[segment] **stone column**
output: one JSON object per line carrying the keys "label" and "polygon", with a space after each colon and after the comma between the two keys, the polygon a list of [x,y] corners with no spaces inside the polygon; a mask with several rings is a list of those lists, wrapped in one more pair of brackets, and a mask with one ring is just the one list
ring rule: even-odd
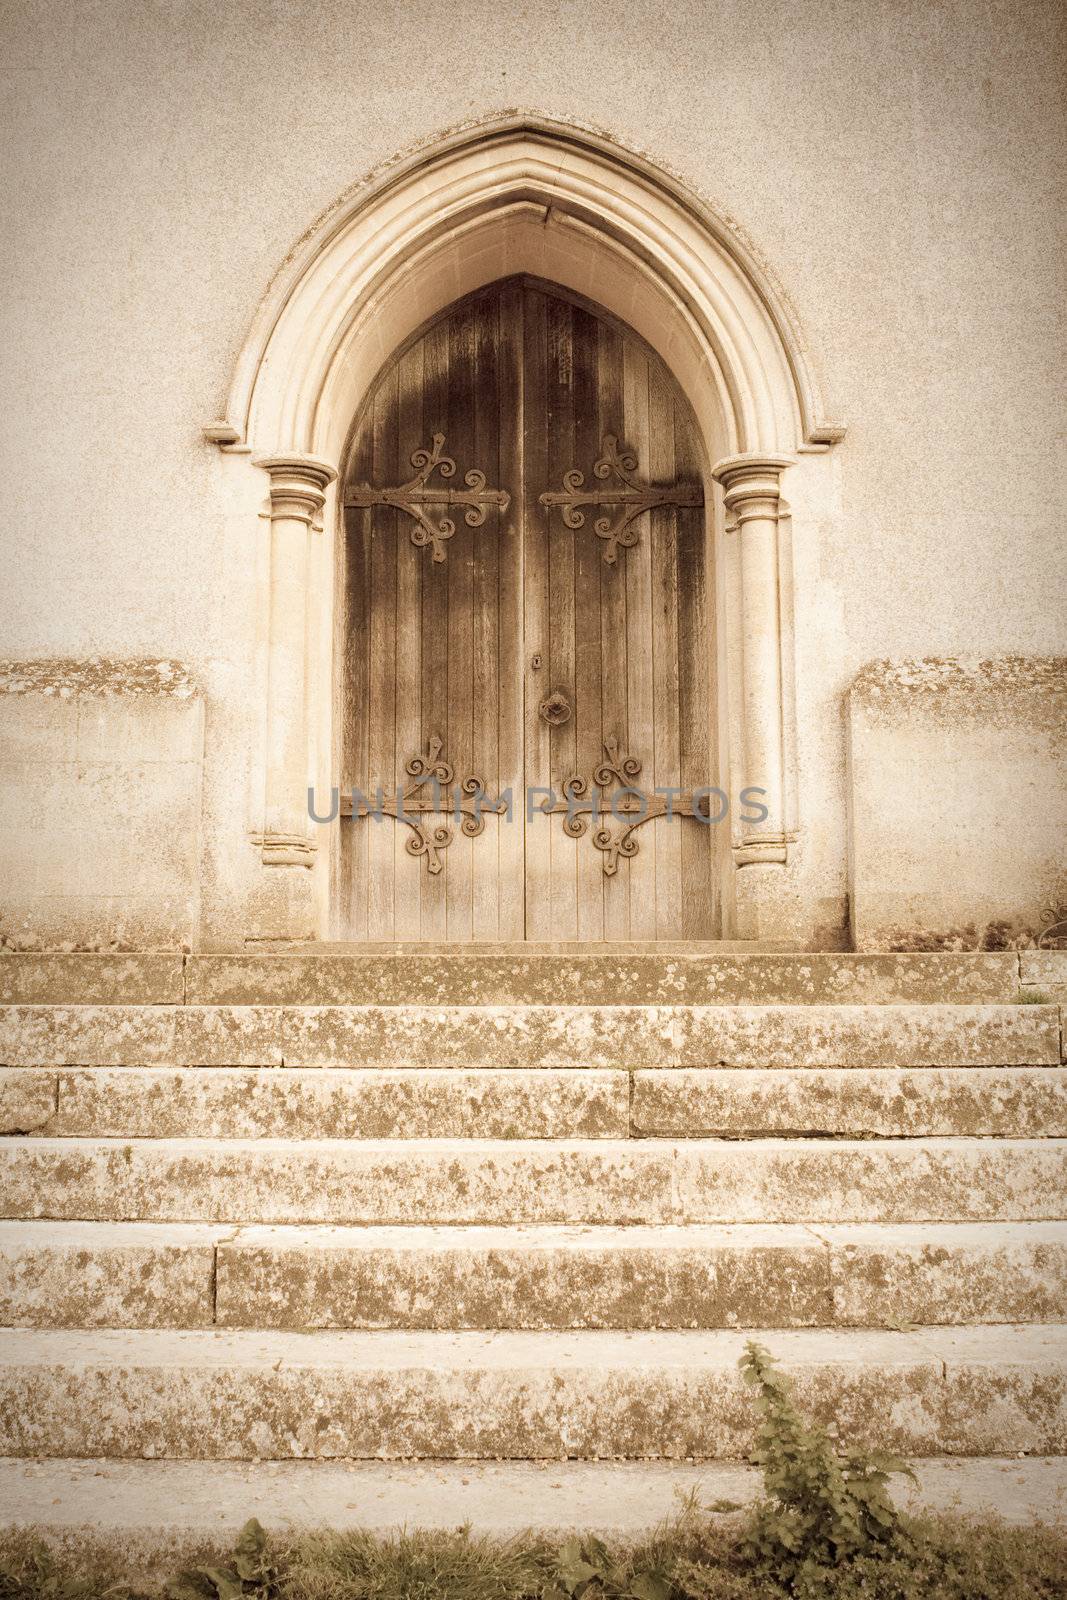
{"label": "stone column", "polygon": [[262,863],[272,866],[312,866],[315,848],[307,811],[309,772],[306,692],[307,596],[310,539],[313,531],[321,531],[326,489],[337,473],[330,464],[302,454],[254,458],[254,463],[270,474],[270,580],[265,797],[262,839]]}
{"label": "stone column", "polygon": [[765,790],[760,802],[768,809],[765,821],[741,823],[740,839],[733,849],[737,865],[784,864],[787,858],[784,801],[778,528],[781,472],[792,463],[789,457],[738,455],[719,462],[711,476],[722,484],[729,529],[735,530],[740,541],[742,666],[743,752],[742,785]]}

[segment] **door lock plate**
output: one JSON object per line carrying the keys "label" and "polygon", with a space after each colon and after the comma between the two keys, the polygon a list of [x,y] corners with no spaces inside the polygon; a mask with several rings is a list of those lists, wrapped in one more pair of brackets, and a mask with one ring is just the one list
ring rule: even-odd
{"label": "door lock plate", "polygon": [[561,691],[555,690],[541,702],[539,708],[539,715],[544,722],[552,727],[560,726],[569,721],[572,715],[571,705]]}

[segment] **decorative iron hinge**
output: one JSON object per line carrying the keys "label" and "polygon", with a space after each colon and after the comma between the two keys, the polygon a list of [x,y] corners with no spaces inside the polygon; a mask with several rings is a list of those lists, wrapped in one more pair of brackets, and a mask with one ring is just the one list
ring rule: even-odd
{"label": "decorative iron hinge", "polygon": [[461,832],[468,838],[476,837],[484,831],[486,814],[507,812],[509,802],[505,799],[493,802],[488,795],[482,780],[472,775],[461,779],[458,794],[454,788],[454,766],[442,756],[443,742],[438,735],[429,737],[426,752],[411,756],[405,763],[405,773],[415,781],[389,798],[379,791],[372,805],[361,793],[355,801],[352,794],[341,798],[339,810],[342,816],[388,816],[407,826],[412,832],[405,845],[407,853],[415,857],[426,856],[428,873],[436,876],[442,869],[441,853],[454,841],[455,829],[447,822],[426,823],[422,818],[429,816],[458,818]]}
{"label": "decorative iron hinge", "polygon": [[1042,920],[1045,925],[1036,940],[1038,950],[1061,950],[1067,948],[1067,905],[1051,905],[1042,911]]}
{"label": "decorative iron hinge", "polygon": [[593,476],[603,481],[613,474],[621,480],[622,488],[583,489],[585,475],[575,468],[564,474],[564,490],[541,493],[539,503],[548,507],[561,506],[565,525],[572,530],[580,529],[586,522],[582,506],[621,506],[616,516],[603,515],[596,518],[594,528],[597,537],[605,542],[604,561],[608,564],[616,563],[618,547],[630,548],[638,542],[639,532],[634,521],[645,512],[661,506],[698,507],[705,503],[702,485],[648,485],[637,478],[638,459],[633,451],[619,450],[617,436],[609,434],[602,439],[602,456],[594,463]]}
{"label": "decorative iron hinge", "polygon": [[456,531],[455,521],[444,515],[438,522],[431,519],[424,507],[466,505],[465,521],[470,528],[484,525],[489,507],[507,508],[511,498],[505,490],[487,489],[485,474],[474,468],[464,475],[465,488],[427,487],[435,470],[445,479],[453,478],[457,469],[455,460],[444,454],[445,435],[435,432],[430,449],[419,448],[411,455],[411,465],[418,469],[415,477],[400,486],[383,488],[360,485],[346,492],[344,506],[362,508],[385,506],[401,511],[415,520],[416,525],[411,532],[411,543],[420,548],[431,546],[433,562],[440,563],[446,560],[445,543]]}
{"label": "decorative iron hinge", "polygon": [[[632,757],[620,755],[619,741],[612,736],[604,741],[605,760],[593,772],[593,784],[605,793],[592,795],[588,779],[575,773],[563,782],[564,800],[541,803],[540,810],[547,814],[564,814],[563,828],[570,838],[583,838],[593,820],[592,845],[603,854],[603,873],[614,877],[620,860],[633,858],[639,851],[636,829],[660,817],[692,817],[710,823],[710,806],[706,792],[670,790],[668,794],[648,793],[635,787],[643,763]],[[615,833],[606,817],[622,824]]]}

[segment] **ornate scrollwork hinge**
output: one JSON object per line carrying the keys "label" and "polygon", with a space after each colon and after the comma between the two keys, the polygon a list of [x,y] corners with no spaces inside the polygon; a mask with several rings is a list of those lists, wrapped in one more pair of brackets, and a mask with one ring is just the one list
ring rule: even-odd
{"label": "ornate scrollwork hinge", "polygon": [[449,816],[459,820],[460,832],[472,839],[484,831],[486,814],[506,812],[507,800],[491,801],[481,779],[472,775],[462,778],[456,794],[454,787],[454,767],[443,755],[443,742],[437,734],[429,738],[425,752],[412,755],[405,763],[405,772],[412,782],[389,799],[379,792],[372,806],[362,794],[355,802],[352,793],[340,800],[340,814],[346,816],[389,816],[412,830],[405,846],[407,853],[416,857],[426,856],[428,873],[435,876],[442,871],[441,853],[454,841],[455,828],[446,821],[426,822],[423,818]]}
{"label": "ornate scrollwork hinge", "polygon": [[621,481],[621,488],[584,489],[585,475],[575,468],[563,475],[564,490],[541,493],[539,503],[547,507],[561,506],[564,524],[574,531],[585,524],[584,506],[617,506],[621,508],[615,516],[603,515],[595,518],[594,529],[597,537],[605,542],[604,562],[615,564],[619,547],[630,548],[638,542],[639,530],[633,524],[640,515],[659,506],[698,507],[705,503],[702,485],[648,485],[637,478],[638,459],[634,452],[619,449],[616,435],[607,434],[602,441],[602,454],[593,467],[593,477],[603,481],[613,474]]}
{"label": "ornate scrollwork hinge", "polygon": [[[642,769],[642,763],[635,758],[621,755],[618,738],[610,737],[603,744],[605,759],[593,772],[593,785],[604,793],[593,795],[588,779],[578,773],[568,777],[563,784],[564,800],[553,803],[542,802],[541,812],[564,814],[563,829],[568,836],[576,839],[584,836],[593,822],[591,842],[602,855],[604,876],[616,876],[620,860],[633,858],[640,851],[635,831],[646,823],[660,817],[687,816],[710,822],[710,808],[700,804],[694,792],[671,790],[669,800],[665,794],[649,794],[634,787]],[[604,819],[605,811],[622,825],[617,834]]]}
{"label": "ornate scrollwork hinge", "polygon": [[411,543],[420,548],[431,546],[433,562],[440,563],[446,560],[445,542],[456,532],[455,522],[447,515],[434,522],[424,508],[462,505],[467,507],[464,520],[470,528],[484,525],[489,507],[507,508],[511,500],[507,491],[486,488],[485,473],[473,468],[464,475],[464,488],[428,486],[435,470],[445,479],[453,478],[457,470],[455,459],[444,454],[445,435],[435,432],[430,449],[419,448],[411,455],[411,465],[417,469],[416,476],[400,486],[383,488],[360,485],[346,492],[344,506],[360,508],[386,506],[403,512],[415,520],[416,525],[411,532]]}
{"label": "ornate scrollwork hinge", "polygon": [[1042,911],[1042,920],[1045,925],[1039,934],[1036,942],[1038,950],[1061,950],[1067,948],[1067,905],[1052,905]]}

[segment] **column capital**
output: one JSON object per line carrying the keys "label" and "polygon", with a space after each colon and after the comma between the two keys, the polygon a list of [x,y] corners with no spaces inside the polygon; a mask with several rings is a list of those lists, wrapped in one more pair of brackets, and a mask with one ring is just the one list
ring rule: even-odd
{"label": "column capital", "polygon": [[712,470],[712,478],[723,486],[725,508],[741,523],[755,517],[777,517],[781,473],[795,463],[791,457],[747,453],[724,458]]}
{"label": "column capital", "polygon": [[255,457],[252,464],[268,472],[270,478],[271,518],[303,521],[311,525],[324,505],[326,488],[337,476],[337,471],[330,463],[312,456],[293,453]]}

